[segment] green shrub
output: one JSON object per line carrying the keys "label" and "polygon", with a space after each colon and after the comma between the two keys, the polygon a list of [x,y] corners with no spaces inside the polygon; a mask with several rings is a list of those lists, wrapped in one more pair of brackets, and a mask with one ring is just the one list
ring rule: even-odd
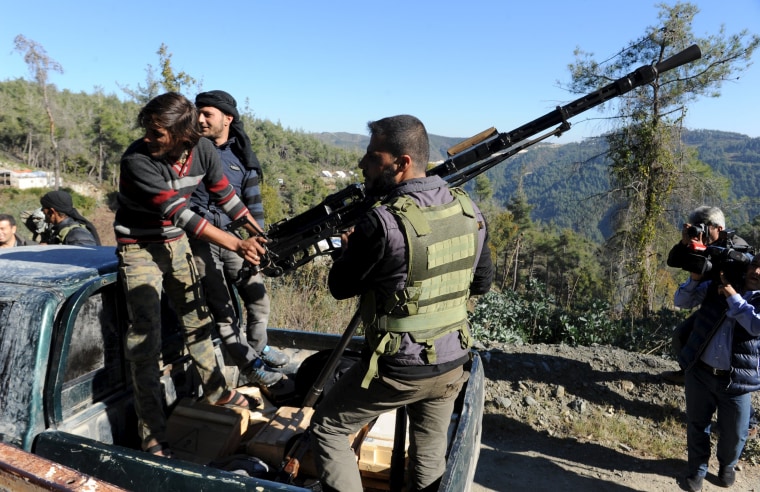
{"label": "green shrub", "polygon": [[632,319],[621,321],[621,337],[615,344],[629,351],[659,355],[669,358],[674,356],[671,350],[671,342],[673,331],[677,325],[683,321],[691,312],[664,308],[652,313],[649,317]]}
{"label": "green shrub", "polygon": [[554,325],[551,321],[554,309],[554,300],[551,296],[545,295],[540,283],[536,281],[530,281],[524,296],[512,290],[501,292],[491,291],[480,298],[470,318],[473,334],[479,341],[489,341],[507,343],[519,341],[526,343],[533,343],[550,342],[554,337],[553,329]]}
{"label": "green shrub", "polygon": [[590,346],[596,344],[610,345],[636,352],[655,353],[668,357],[670,353],[670,341],[673,329],[688,313],[663,309],[646,318],[636,319],[622,318],[605,302],[593,300],[590,304],[566,307],[558,306],[553,297],[546,294],[542,284],[536,281],[530,281],[524,294],[509,290],[502,292],[492,291],[478,299],[470,318],[473,336],[482,342],[519,343],[531,344],[542,343]]}

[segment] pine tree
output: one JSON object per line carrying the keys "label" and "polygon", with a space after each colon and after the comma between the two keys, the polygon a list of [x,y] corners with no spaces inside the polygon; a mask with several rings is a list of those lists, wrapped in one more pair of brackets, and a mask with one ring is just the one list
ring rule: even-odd
{"label": "pine tree", "polygon": [[680,132],[688,104],[703,96],[718,97],[721,84],[747,68],[760,39],[746,30],[734,35],[727,35],[722,27],[718,34],[696,40],[692,32],[692,22],[699,9],[692,4],[679,2],[671,6],[660,4],[659,25],[647,28],[646,33],[604,63],[595,61],[590,54],[576,49],[576,63],[571,66],[572,77],[571,90],[582,94],[596,89],[645,64],[658,63],[696,42],[703,52],[702,59],[657,76],[652,83],[617,99],[616,120],[618,128],[607,136],[610,150],[612,191],[619,201],[616,233],[607,248],[617,252],[622,273],[619,284],[624,302],[632,313],[645,315],[652,310],[659,262],[657,242],[666,208],[671,202],[680,178],[692,163],[681,143]]}

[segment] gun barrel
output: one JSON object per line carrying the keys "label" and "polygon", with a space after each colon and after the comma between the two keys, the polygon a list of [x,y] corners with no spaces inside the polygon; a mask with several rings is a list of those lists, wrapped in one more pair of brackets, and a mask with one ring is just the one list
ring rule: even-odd
{"label": "gun barrel", "polygon": [[699,59],[702,55],[701,50],[698,45],[694,44],[656,65],[655,67],[658,73],[664,72]]}
{"label": "gun barrel", "polygon": [[[645,65],[597,90],[577,99],[515,129],[509,132],[502,133],[479,144],[465,149],[428,171],[428,175],[437,175],[443,177],[456,173],[482,160],[517,144],[557,125],[565,125],[569,128],[568,119],[641,86],[652,82],[658,75],[700,58],[701,49],[695,44],[655,65]],[[471,177],[476,176],[479,172],[471,173]],[[466,141],[474,140],[477,136]],[[454,148],[462,149],[459,145]]]}
{"label": "gun barrel", "polygon": [[643,85],[651,83],[657,75],[697,59],[702,55],[698,45],[693,45],[656,65],[644,65],[633,72],[597,90],[556,109],[551,112],[508,133],[508,139],[511,143],[515,143],[563,122],[570,118]]}
{"label": "gun barrel", "polygon": [[[656,65],[645,65],[623,77],[597,90],[571,102],[509,132],[501,133],[491,128],[449,149],[450,157],[440,164],[427,171],[428,176],[440,176],[452,186],[459,186],[519,152],[549,137],[560,134],[570,128],[569,118],[643,85],[653,82],[658,75],[700,58],[702,53],[697,45],[693,45]],[[359,219],[376,201],[376,197],[367,197],[362,186],[355,184],[329,196],[317,206],[295,217],[271,226],[266,234],[268,251],[260,271],[269,276],[279,276],[304,264],[321,255],[333,253],[336,249],[331,239],[356,223]],[[309,397],[316,400],[321,392],[317,391]]]}

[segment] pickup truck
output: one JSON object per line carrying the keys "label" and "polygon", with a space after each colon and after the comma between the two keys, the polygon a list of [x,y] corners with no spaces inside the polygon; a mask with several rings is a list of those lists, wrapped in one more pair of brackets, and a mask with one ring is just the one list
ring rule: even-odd
{"label": "pickup truck", "polygon": [[[192,491],[236,490],[277,491],[318,490],[318,481],[302,475],[296,483],[278,482],[274,473],[257,476],[242,475],[194,460],[158,458],[139,450],[130,374],[123,356],[121,333],[125,322],[123,292],[118,283],[118,263],[114,247],[37,246],[0,249],[0,442],[108,484],[130,490]],[[480,450],[484,381],[483,369],[477,352],[473,352],[469,381],[461,393],[452,421],[447,467],[439,491],[470,490]],[[183,402],[197,400],[199,387],[170,308],[162,309],[162,385],[168,415]],[[341,336],[270,328],[270,343],[291,355],[292,362],[284,370],[291,380],[298,378],[298,366],[308,355],[336,347]],[[231,386],[237,386],[235,367],[224,367]],[[0,478],[9,474],[0,447]],[[251,449],[249,441],[233,451]],[[352,348],[361,343],[361,337],[353,337]],[[280,463],[268,463],[275,472]]]}

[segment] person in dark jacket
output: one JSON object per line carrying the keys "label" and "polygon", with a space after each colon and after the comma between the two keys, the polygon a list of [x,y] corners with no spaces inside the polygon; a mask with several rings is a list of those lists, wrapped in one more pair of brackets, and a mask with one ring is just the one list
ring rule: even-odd
{"label": "person in dark jacket", "polygon": [[[225,348],[241,372],[241,379],[264,388],[274,385],[282,379],[282,373],[271,369],[284,366],[289,360],[285,354],[268,346],[267,326],[270,310],[270,300],[261,274],[239,275],[244,267],[243,259],[233,252],[201,240],[191,238],[190,243],[198,270],[201,275],[208,305]],[[238,112],[235,99],[220,89],[197,94],[195,102],[198,109],[201,134],[213,142],[219,154],[223,171],[238,196],[245,204],[260,229],[264,229],[264,212],[259,184],[261,166],[251,147],[251,143]],[[212,201],[206,188],[201,182],[191,196],[191,209],[220,229],[224,229],[231,221],[219,206]],[[227,286],[233,282],[246,310],[246,331],[242,332],[231,292]]]}
{"label": "person in dark jacket", "polygon": [[[747,265],[742,288],[732,284],[738,280],[728,278],[725,271],[719,272],[719,280],[702,280],[694,273],[677,291],[674,299],[676,306],[683,308],[700,307],[696,314],[691,332],[678,360],[685,369],[688,465],[687,490],[700,491],[707,472],[710,453],[710,437],[713,415],[717,410],[717,429],[719,433],[716,452],[719,465],[718,478],[719,484],[727,488],[735,482],[735,468],[748,436],[751,413],[751,392],[760,389],[760,255],[756,255]],[[704,303],[706,295],[714,287],[725,302],[725,306]]]}
{"label": "person in dark jacket", "polygon": [[47,222],[52,226],[48,234],[49,244],[59,244],[89,246],[100,245],[100,240],[96,228],[91,222],[81,215],[73,205],[71,194],[61,190],[47,192],[40,200],[41,207]]}
{"label": "person in dark jacket", "polygon": [[312,420],[312,448],[325,490],[361,491],[361,480],[354,453],[347,444],[347,437],[381,414],[405,406],[409,420],[409,490],[435,490],[444,471],[448,429],[456,398],[469,375],[464,366],[470,359],[471,336],[468,328],[466,303],[470,294],[482,295],[489,290],[495,273],[488,248],[485,221],[476,206],[462,190],[449,188],[439,176],[425,177],[429,156],[429,140],[424,125],[414,116],[399,115],[368,123],[372,138],[360,163],[368,193],[377,196],[382,202],[363,217],[352,233],[343,235],[343,250],[329,271],[328,286],[336,300],[359,296],[366,341],[361,361],[341,376],[319,404]]}
{"label": "person in dark jacket", "polygon": [[[705,205],[695,208],[689,215],[688,222],[682,225],[682,238],[669,252],[667,262],[669,266],[679,268],[686,267],[690,271],[701,264],[693,261],[706,258],[705,252],[708,247],[716,247],[723,248],[734,247],[743,251],[749,248],[748,243],[740,237],[726,231],[725,215],[720,208]],[[673,354],[678,357],[690,334],[696,314],[692,314],[675,328],[672,336],[671,345]],[[709,306],[714,304],[721,308],[725,307],[725,300],[717,291],[717,282],[706,294],[703,302]],[[685,376],[683,368],[677,371],[669,371],[662,374],[667,381],[683,385]],[[716,276],[718,271],[711,274]]]}
{"label": "person in dark jacket", "polygon": [[37,243],[33,241],[25,239],[17,234],[17,226],[15,218],[9,214],[0,214],[0,248],[8,248],[20,246],[25,246],[36,245]]}

